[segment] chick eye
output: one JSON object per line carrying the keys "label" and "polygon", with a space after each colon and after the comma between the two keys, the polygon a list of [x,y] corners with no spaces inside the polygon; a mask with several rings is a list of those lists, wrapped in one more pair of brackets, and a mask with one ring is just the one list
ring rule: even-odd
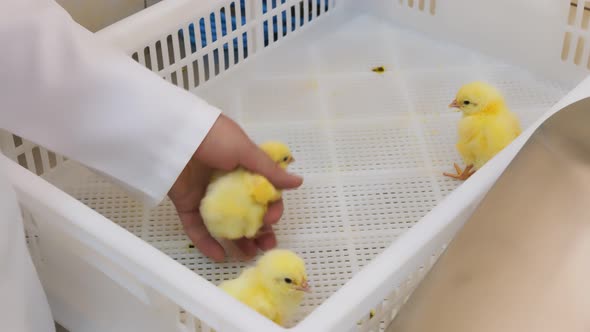
{"label": "chick eye", "polygon": [[284,280],[287,284],[291,284],[293,282],[292,279],[289,278],[285,278]]}
{"label": "chick eye", "polygon": [[470,103],[470,101],[466,100],[462,103],[465,105],[469,105]]}
{"label": "chick eye", "polygon": [[283,162],[287,162],[289,159],[289,157],[287,156],[283,158]]}

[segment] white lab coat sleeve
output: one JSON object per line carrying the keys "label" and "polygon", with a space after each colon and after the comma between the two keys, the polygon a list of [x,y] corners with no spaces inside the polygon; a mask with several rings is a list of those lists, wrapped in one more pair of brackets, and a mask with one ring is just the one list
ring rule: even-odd
{"label": "white lab coat sleeve", "polygon": [[103,43],[90,32],[78,25],[61,7],[51,0],[4,0],[0,12],[0,127],[66,156],[110,177],[151,204],[157,204],[165,195],[219,116],[220,111],[194,95],[170,84],[123,53]]}

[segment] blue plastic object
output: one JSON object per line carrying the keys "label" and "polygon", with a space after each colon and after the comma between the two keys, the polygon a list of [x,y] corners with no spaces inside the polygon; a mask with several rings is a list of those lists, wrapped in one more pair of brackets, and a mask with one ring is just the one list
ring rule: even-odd
{"label": "blue plastic object", "polygon": [[[211,28],[214,36],[207,36],[205,32],[205,21],[203,17],[199,22],[199,25],[201,38],[200,43],[201,48],[205,47],[208,43],[206,38],[212,38],[212,42],[217,41],[217,28],[215,20],[215,14],[211,12],[210,16]],[[231,31],[237,29],[237,17],[230,13],[228,18],[228,14],[223,11],[220,14],[220,20],[221,36],[227,35],[228,24],[231,24]],[[195,52],[197,45],[197,38],[195,32],[195,27],[192,22],[188,27],[189,37],[191,45],[191,52]],[[283,4],[287,0],[262,0],[262,10],[265,14],[268,10],[268,5],[275,9],[279,4]],[[246,15],[245,0],[240,0],[240,11],[241,25],[246,24]],[[280,30],[284,35],[288,29],[287,11],[282,13],[283,24]],[[269,25],[267,21],[264,24],[264,45],[268,45],[270,36],[269,32]],[[274,17],[272,23],[273,36],[279,33],[278,18]],[[243,47],[247,48],[247,35],[243,34]],[[323,1],[327,7],[327,1],[323,0],[315,0],[317,6],[321,6]],[[300,25],[304,23],[305,15],[299,15]],[[295,21],[291,20],[291,31],[296,30]],[[238,49],[238,40],[234,38],[234,48]],[[183,30],[179,30],[179,38],[184,38]],[[310,9],[314,0],[307,0],[310,4]],[[231,11],[236,11],[235,6],[231,6]],[[224,45],[224,49],[228,49],[228,45]]]}

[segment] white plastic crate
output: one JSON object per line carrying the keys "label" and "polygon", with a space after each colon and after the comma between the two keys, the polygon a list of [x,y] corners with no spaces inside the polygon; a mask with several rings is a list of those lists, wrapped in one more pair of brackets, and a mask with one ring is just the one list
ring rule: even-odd
{"label": "white plastic crate", "polygon": [[[562,99],[587,73],[589,65],[588,10],[564,0],[514,0],[492,1],[452,0],[376,0],[366,1],[326,0],[254,0],[212,1],[166,0],[97,33],[164,78],[203,97],[242,124],[255,140],[282,139],[291,145],[297,160],[292,170],[306,177],[302,188],[285,193],[286,212],[277,230],[280,247],[294,249],[306,259],[314,292],[307,296],[292,329],[298,331],[382,331],[480,200],[542,118],[557,110],[559,105],[579,98],[582,88]],[[3,158],[16,187],[26,215],[28,241],[57,320],[72,331],[209,331],[209,325],[219,331],[279,331],[283,330],[217,290],[215,284],[237,275],[247,264],[236,262],[213,264],[188,245],[188,241],[169,201],[150,212],[119,189],[83,167],[5,132],[0,142],[4,154],[46,179],[48,183]],[[464,185],[441,176],[460,158],[454,148],[458,115],[446,109],[461,84],[477,79],[490,81],[503,91],[509,104],[529,130]],[[376,66],[384,66],[384,74],[371,71]],[[368,319],[369,310],[375,309],[375,317]]]}

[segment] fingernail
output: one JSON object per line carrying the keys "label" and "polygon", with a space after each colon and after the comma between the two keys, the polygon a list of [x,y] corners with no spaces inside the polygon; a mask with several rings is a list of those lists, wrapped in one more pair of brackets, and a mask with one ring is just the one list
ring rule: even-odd
{"label": "fingernail", "polygon": [[303,182],[303,177],[299,175],[295,174],[292,174],[290,173],[291,176],[298,179],[299,181]]}

